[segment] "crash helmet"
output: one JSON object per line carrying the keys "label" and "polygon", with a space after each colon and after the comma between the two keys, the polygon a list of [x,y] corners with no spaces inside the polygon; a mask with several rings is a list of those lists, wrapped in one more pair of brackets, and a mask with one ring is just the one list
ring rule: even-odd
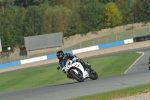
{"label": "crash helmet", "polygon": [[58,59],[62,59],[64,57],[64,53],[61,49],[60,51],[57,51],[56,55]]}

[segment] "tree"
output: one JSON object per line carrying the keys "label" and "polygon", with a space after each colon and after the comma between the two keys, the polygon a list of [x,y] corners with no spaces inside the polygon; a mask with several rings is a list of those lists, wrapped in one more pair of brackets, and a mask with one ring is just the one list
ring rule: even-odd
{"label": "tree", "polygon": [[150,21],[150,16],[149,18],[150,12],[150,0],[143,0],[145,1],[140,1],[136,2],[134,9],[133,13],[134,11],[134,17],[136,22],[142,22],[146,23]]}
{"label": "tree", "polygon": [[83,29],[82,28],[83,32],[82,30],[83,34],[84,34],[90,31],[96,31],[102,29],[104,25],[104,5],[98,2],[98,0],[91,0],[93,1],[89,0],[84,1],[83,3],[83,0],[80,8],[80,13],[82,21],[82,25]]}
{"label": "tree", "polygon": [[43,21],[43,16],[41,11],[40,13],[40,10],[38,6],[30,6],[27,8],[27,12],[25,16],[24,29],[25,36],[30,36],[42,34],[41,31],[41,29]]}
{"label": "tree", "polygon": [[121,14],[120,13],[115,3],[111,2],[107,4],[105,10],[106,20],[105,18],[106,23],[105,26],[108,27],[113,27],[120,24],[122,20]]}
{"label": "tree", "polygon": [[30,6],[34,6],[34,5],[38,6],[45,3],[49,3],[49,0],[15,0],[15,5],[18,6],[25,7],[26,8]]}
{"label": "tree", "polygon": [[117,5],[120,12],[122,16],[122,24],[134,23],[133,22],[133,18],[134,20],[133,16],[134,12],[133,13],[133,9],[135,2],[135,0],[115,0],[115,4]]}
{"label": "tree", "polygon": [[70,22],[66,31],[65,36],[68,37],[72,35],[78,34],[82,32],[82,24],[81,17],[79,13],[80,7],[80,1],[78,0],[75,1],[77,2],[72,2],[70,5],[71,12],[70,15],[71,13]]}
{"label": "tree", "polygon": [[13,23],[13,21],[14,19],[12,10],[7,10],[7,11],[2,14],[1,13],[0,20],[0,35],[2,42],[2,47],[5,52],[7,49],[7,47],[11,47],[13,51],[15,46],[16,46],[15,37],[13,33],[14,28]]}
{"label": "tree", "polygon": [[47,3],[51,6],[59,6],[60,4],[60,0],[47,0]]}
{"label": "tree", "polygon": [[99,0],[100,3],[106,4],[110,2],[114,2],[116,0]]}
{"label": "tree", "polygon": [[13,21],[14,28],[14,32],[13,30],[15,37],[16,43],[17,44],[15,45],[20,47],[24,45],[24,38],[25,34],[24,36],[23,26],[25,18],[26,10],[22,7],[16,7],[14,10],[14,23]]}
{"label": "tree", "polygon": [[5,8],[12,8],[14,4],[15,0],[0,0],[1,13],[2,11],[4,13],[5,12]]}
{"label": "tree", "polygon": [[63,32],[64,34],[64,36],[66,36],[66,32],[71,22],[72,11],[69,9],[65,7],[61,6],[54,6],[50,7],[47,5],[48,6],[43,6],[42,8],[44,19],[42,26],[42,33],[48,33]]}

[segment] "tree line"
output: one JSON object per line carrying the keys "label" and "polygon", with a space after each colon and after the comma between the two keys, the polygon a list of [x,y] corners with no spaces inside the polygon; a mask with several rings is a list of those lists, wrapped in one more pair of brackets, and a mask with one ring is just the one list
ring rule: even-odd
{"label": "tree line", "polygon": [[2,44],[3,52],[7,51],[7,47],[11,47],[13,52],[14,47],[24,47],[24,37],[44,34],[51,33],[59,32],[63,32],[64,33],[64,37],[68,37],[76,34],[80,34],[83,35],[90,31],[93,32],[109,27],[112,28],[119,25],[124,25],[132,23],[141,22],[146,23],[150,21],[150,0],[0,0],[0,36]]}

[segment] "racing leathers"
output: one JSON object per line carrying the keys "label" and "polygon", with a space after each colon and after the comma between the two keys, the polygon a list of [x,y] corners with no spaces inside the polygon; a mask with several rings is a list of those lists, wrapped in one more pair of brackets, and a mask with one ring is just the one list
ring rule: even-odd
{"label": "racing leathers", "polygon": [[68,59],[73,60],[79,62],[85,67],[85,65],[84,61],[78,58],[77,56],[69,54],[70,53],[67,53],[63,55],[65,56],[61,59],[59,59],[59,64],[61,67],[62,68],[63,68],[65,64],[62,63],[65,62],[67,61],[63,61]]}

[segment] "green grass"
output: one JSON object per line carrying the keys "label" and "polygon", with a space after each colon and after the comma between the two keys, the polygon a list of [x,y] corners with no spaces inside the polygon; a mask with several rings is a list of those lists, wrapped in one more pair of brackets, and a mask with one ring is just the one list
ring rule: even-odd
{"label": "green grass", "polygon": [[[72,82],[76,80],[71,80],[67,78],[65,74],[60,71],[56,70],[56,67],[59,65],[52,65],[54,66],[40,67],[34,68],[12,72],[0,74],[0,91],[7,91],[23,89],[28,88],[42,86],[57,84],[65,83],[68,82]],[[99,77],[111,76],[114,75],[123,74],[128,68],[141,54],[137,53],[124,53],[126,54],[121,54],[99,58],[89,59],[88,61],[96,71],[98,73]]]}
{"label": "green grass", "polygon": [[136,95],[137,94],[150,92],[150,84],[144,84],[142,85],[136,86],[128,88],[121,89],[107,92],[95,94],[94,95],[90,95],[77,98],[69,99],[72,100],[111,100],[117,98],[121,98],[133,95]]}

